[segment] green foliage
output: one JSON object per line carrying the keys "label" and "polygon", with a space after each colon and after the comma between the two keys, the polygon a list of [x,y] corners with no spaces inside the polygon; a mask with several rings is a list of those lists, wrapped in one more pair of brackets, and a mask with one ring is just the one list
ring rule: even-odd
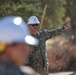
{"label": "green foliage", "polygon": [[74,34],[74,38],[72,39],[76,39],[76,0],[70,0],[72,1],[66,0],[67,3],[65,7],[66,7],[66,13],[65,17],[68,17],[68,15],[71,20],[72,27]]}
{"label": "green foliage", "polygon": [[1,0],[1,2],[0,6],[1,4],[0,8],[1,12],[0,13],[0,17],[11,15],[17,15],[22,17],[27,20],[28,17],[32,15],[37,15],[38,17],[41,12],[41,8],[38,6],[40,6],[40,2],[39,2],[36,0],[37,1],[31,0],[31,3],[30,0],[19,0],[13,1],[15,0],[11,0],[7,1],[9,0],[5,1]]}
{"label": "green foliage", "polygon": [[65,0],[49,0],[48,4],[49,2],[47,12],[48,22],[51,28],[55,28],[61,26],[63,23],[63,18],[65,14],[65,8],[62,6],[66,3]]}
{"label": "green foliage", "polygon": [[[47,5],[46,14],[45,14],[43,22],[43,28],[41,29],[47,29],[45,28],[51,29],[56,28],[62,25],[64,22],[63,17],[64,19],[66,9],[65,8],[67,7],[64,7],[65,3],[67,6],[68,4],[69,3],[66,4],[67,1],[69,1],[69,0],[65,1],[67,0],[1,0],[0,1],[0,11],[1,9],[0,13],[0,17],[2,17],[10,15],[15,15],[23,17],[27,22],[28,18],[32,15],[35,15],[39,17],[40,18],[40,22],[41,21],[43,13],[43,11],[46,3]],[[75,3],[73,6],[72,4],[72,10],[74,11],[69,10],[71,15],[71,16],[75,17],[74,14],[75,16],[75,11],[73,7],[75,7]],[[69,5],[67,8],[68,9],[69,9]],[[70,7],[71,9],[71,6]]]}

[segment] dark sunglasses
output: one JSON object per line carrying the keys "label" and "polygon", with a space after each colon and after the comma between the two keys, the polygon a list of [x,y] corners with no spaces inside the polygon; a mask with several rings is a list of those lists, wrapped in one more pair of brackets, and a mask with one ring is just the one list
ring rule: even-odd
{"label": "dark sunglasses", "polygon": [[20,43],[16,42],[18,43],[13,43],[10,45],[14,46],[20,44],[26,44],[24,43]]}
{"label": "dark sunglasses", "polygon": [[34,26],[32,27],[37,26],[40,24],[31,24],[31,26]]}

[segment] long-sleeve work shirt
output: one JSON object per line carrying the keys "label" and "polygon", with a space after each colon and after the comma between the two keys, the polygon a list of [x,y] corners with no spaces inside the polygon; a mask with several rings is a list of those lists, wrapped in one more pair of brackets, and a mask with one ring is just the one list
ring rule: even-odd
{"label": "long-sleeve work shirt", "polygon": [[[38,46],[34,46],[33,49],[33,50],[30,56],[29,61],[29,65],[38,72],[42,75],[48,75],[46,74],[42,74],[42,72],[48,72],[48,62],[46,50],[46,45],[45,44],[46,40],[47,40],[62,33],[63,33],[64,29],[65,31],[64,27],[60,27],[60,28],[52,30],[44,30],[40,32],[38,32],[37,36],[36,36],[39,41],[39,45]],[[45,68],[45,69],[44,70],[44,68]]]}

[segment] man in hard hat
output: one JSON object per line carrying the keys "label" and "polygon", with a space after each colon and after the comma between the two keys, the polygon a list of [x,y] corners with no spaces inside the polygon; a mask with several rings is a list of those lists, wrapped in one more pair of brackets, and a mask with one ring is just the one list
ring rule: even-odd
{"label": "man in hard hat", "polygon": [[48,75],[48,63],[46,51],[46,48],[45,43],[47,39],[48,41],[48,39],[60,34],[65,30],[67,30],[71,28],[70,23],[69,23],[66,25],[57,29],[53,30],[44,30],[39,32],[39,30],[38,32],[40,22],[38,18],[35,16],[31,16],[28,20],[28,26],[30,30],[32,35],[39,39],[39,45],[38,46],[34,46],[33,49],[33,50],[30,56],[28,65],[29,65],[38,72],[42,75]]}
{"label": "man in hard hat", "polygon": [[[36,45],[38,44],[38,40],[31,35],[28,28],[26,24],[21,17],[11,16],[7,16],[9,17],[5,17],[1,19],[0,20],[0,75],[36,75],[35,70],[34,72],[31,68],[22,66],[22,65],[27,63],[28,57],[31,50],[29,45]],[[30,71],[28,71],[24,68],[26,68]]]}

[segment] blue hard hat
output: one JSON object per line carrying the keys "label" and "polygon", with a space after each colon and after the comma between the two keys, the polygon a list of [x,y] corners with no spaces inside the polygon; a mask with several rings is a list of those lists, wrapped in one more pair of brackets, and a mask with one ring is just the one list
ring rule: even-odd
{"label": "blue hard hat", "polygon": [[0,43],[4,43],[2,42],[7,43],[13,43],[22,42],[26,42],[28,44],[33,45],[37,45],[38,44],[38,40],[34,37],[31,35],[29,28],[28,28],[26,23],[25,22],[21,17],[17,16],[5,16],[7,17],[3,17],[0,21]]}

